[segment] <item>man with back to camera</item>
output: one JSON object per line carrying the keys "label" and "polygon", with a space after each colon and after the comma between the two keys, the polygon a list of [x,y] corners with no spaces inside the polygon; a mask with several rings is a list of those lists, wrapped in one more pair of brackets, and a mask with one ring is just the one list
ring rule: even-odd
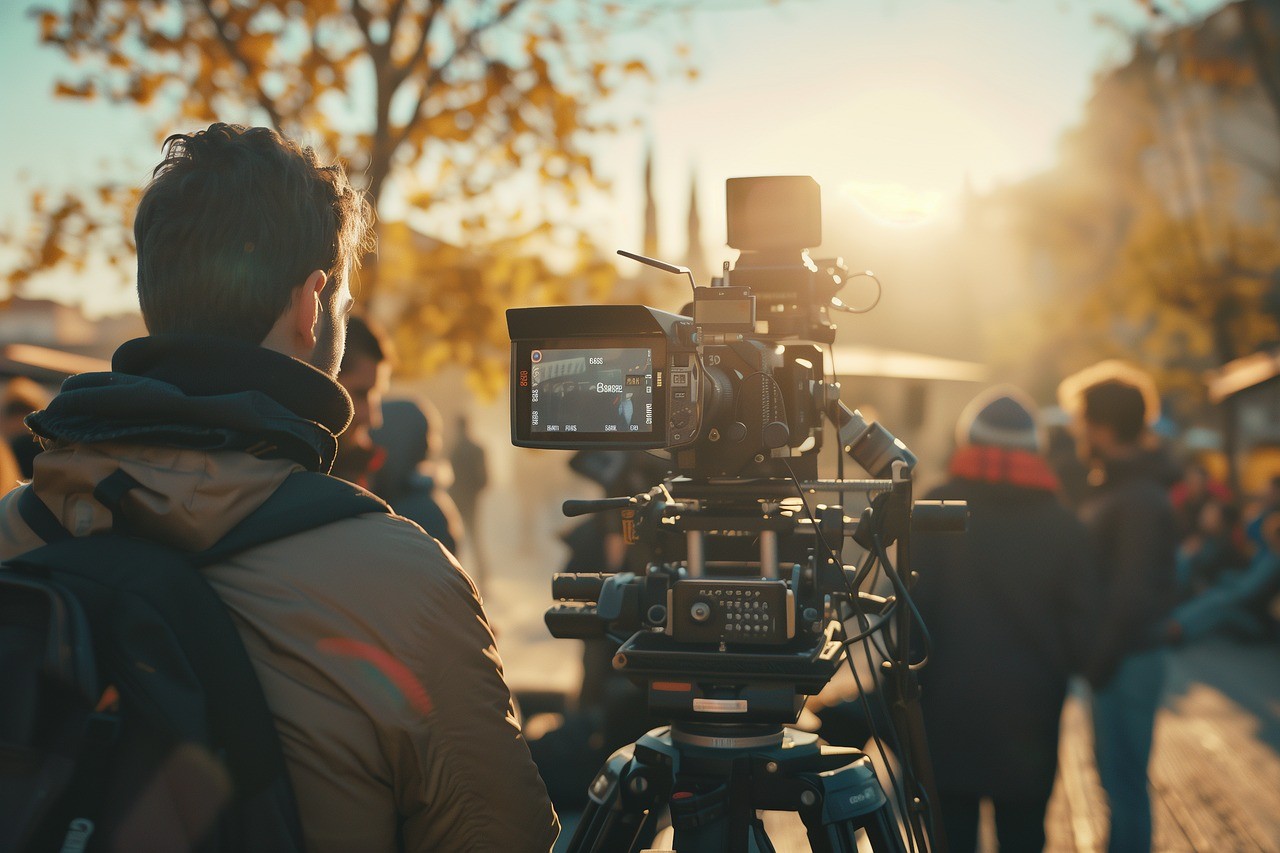
{"label": "man with back to camera", "polygon": [[[351,266],[368,247],[369,210],[338,165],[321,166],[314,152],[265,129],[220,124],[166,141],[166,155],[141,197],[135,221],[139,299],[150,336],[125,343],[113,356],[113,372],[75,376],[29,424],[47,446],[35,463],[33,492],[74,535],[88,535],[122,523],[151,539],[185,550],[206,549],[262,504],[293,471],[329,471],[339,435],[352,419],[352,401],[334,379],[344,350]],[[251,549],[204,571],[239,629],[275,718],[309,850],[548,850],[559,824],[523,740],[485,613],[472,582],[440,545],[402,518],[371,512]],[[0,502],[0,559],[42,544],[20,516],[17,491]],[[94,487],[118,470],[140,482],[119,504],[119,520],[96,498]]]}
{"label": "man with back to camera", "polygon": [[1089,487],[1079,508],[1097,559],[1101,616],[1092,659],[1086,674],[1093,688],[1093,718],[1096,762],[1110,809],[1109,851],[1135,851],[1151,849],[1152,827],[1147,771],[1153,739],[1155,715],[1161,699],[1166,663],[1161,643],[1162,624],[1176,600],[1176,524],[1168,489],[1179,475],[1146,426],[1159,409],[1154,386],[1149,376],[1117,362],[1104,362],[1064,380],[1058,391],[1064,408],[1075,412],[1080,455],[1090,466]]}

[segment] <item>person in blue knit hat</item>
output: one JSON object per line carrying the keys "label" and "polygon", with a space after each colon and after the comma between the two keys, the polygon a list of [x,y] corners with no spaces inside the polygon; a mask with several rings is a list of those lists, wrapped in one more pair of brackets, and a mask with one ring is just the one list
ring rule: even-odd
{"label": "person in blue knit hat", "polygon": [[1058,482],[1041,453],[1042,434],[1033,401],[1016,388],[1005,386],[988,390],[971,402],[960,418],[947,482],[927,496],[933,500],[967,500],[970,517],[965,537],[920,535],[914,538],[913,563],[921,577],[913,593],[932,639],[929,664],[921,671],[922,709],[936,776],[941,818],[951,850],[965,853],[977,849],[980,802],[992,801],[1000,851],[1041,851],[1045,843],[1044,818],[1056,773],[1060,713],[1071,674],[1081,671],[1090,654],[1092,571],[1083,527],[1058,499]]}

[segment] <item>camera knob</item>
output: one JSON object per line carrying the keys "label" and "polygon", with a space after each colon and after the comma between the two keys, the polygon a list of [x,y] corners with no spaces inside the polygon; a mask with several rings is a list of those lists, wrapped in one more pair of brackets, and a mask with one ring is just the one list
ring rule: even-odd
{"label": "camera knob", "polygon": [[786,423],[779,421],[774,421],[765,424],[762,430],[762,439],[764,446],[772,449],[786,446],[789,442],[790,438],[790,432]]}
{"label": "camera knob", "polygon": [[707,621],[711,618],[712,610],[708,603],[701,601],[697,601],[692,604],[690,608],[690,616],[696,622],[703,623]]}

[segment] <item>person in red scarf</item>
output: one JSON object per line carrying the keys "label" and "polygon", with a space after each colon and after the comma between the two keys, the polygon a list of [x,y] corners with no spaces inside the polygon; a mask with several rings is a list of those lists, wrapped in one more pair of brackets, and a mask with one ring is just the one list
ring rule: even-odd
{"label": "person in red scarf", "polygon": [[1017,389],[1005,386],[989,390],[970,403],[960,418],[948,481],[927,496],[933,500],[967,500],[970,517],[965,537],[915,536],[913,564],[921,577],[913,593],[931,638],[930,661],[921,672],[924,721],[936,774],[941,818],[952,850],[967,853],[977,848],[979,803],[991,799],[1001,851],[1040,851],[1045,843],[1044,819],[1056,772],[1060,713],[1071,674],[1081,671],[1088,657],[1094,583],[1084,528],[1058,498],[1058,482],[1041,452],[1042,435],[1033,402]]}

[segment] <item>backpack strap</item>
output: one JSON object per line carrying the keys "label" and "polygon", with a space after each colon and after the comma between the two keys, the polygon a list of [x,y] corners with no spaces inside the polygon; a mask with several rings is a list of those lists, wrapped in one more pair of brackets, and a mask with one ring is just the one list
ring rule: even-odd
{"label": "backpack strap", "polygon": [[[206,551],[190,553],[191,562],[199,568],[213,564],[244,550],[360,514],[393,512],[388,504],[363,488],[343,480],[316,472],[302,471],[290,475],[264,503]],[[73,538],[71,534],[35,492],[29,484],[18,497],[18,510],[25,523],[47,544]],[[112,511],[114,517],[119,517],[118,506],[125,493],[139,484],[134,478],[121,470],[103,479],[94,490],[94,497]],[[112,532],[124,532],[116,526]]]}
{"label": "backpack strap", "polygon": [[122,503],[126,495],[133,489],[140,486],[139,481],[123,469],[117,469],[97,484],[93,492],[94,499],[107,508],[112,513],[112,532],[126,534],[130,532],[124,522],[124,514],[122,510]]}
{"label": "backpack strap", "polygon": [[72,534],[64,527],[56,516],[36,494],[32,484],[28,484],[18,497],[18,510],[25,523],[43,540],[49,544],[71,538]]}
{"label": "backpack strap", "polygon": [[[169,673],[122,667],[121,695],[153,696],[156,689],[165,689],[164,703],[171,713],[151,721],[180,738],[197,736],[204,725],[220,746],[238,797],[277,788],[278,780],[288,780],[274,720],[229,610],[196,567],[207,566],[239,552],[359,514],[391,511],[386,503],[353,484],[318,473],[302,472],[290,475],[272,496],[209,550],[185,553],[149,540],[121,534],[118,524],[112,532],[74,538],[29,487],[19,498],[24,521],[50,543],[6,562],[8,566],[34,571],[67,587],[85,606],[90,623],[105,625],[122,614],[119,602],[131,602],[128,616],[163,625],[187,662]],[[149,631],[112,631],[106,639],[115,644],[114,653],[126,660],[145,660],[153,653],[157,636]],[[106,776],[105,766],[86,767],[86,783],[70,793],[75,809],[93,814]],[[104,495],[117,503],[131,485],[119,477]],[[156,712],[161,705],[146,705],[143,712]],[[185,681],[192,674],[199,681],[198,687]]]}
{"label": "backpack strap", "polygon": [[[33,485],[29,485],[18,498],[18,510],[25,523],[46,543],[53,543],[72,538],[73,535],[35,493]],[[122,523],[123,515],[120,508],[122,500],[129,491],[141,484],[123,469],[118,469],[98,483],[93,492],[93,497],[112,513],[113,521],[112,533],[129,533]]]}
{"label": "backpack strap", "polygon": [[370,513],[392,513],[389,505],[365,489],[341,479],[310,471],[302,471],[290,475],[264,503],[207,550],[187,555],[196,567],[212,565],[250,548],[358,515]]}

